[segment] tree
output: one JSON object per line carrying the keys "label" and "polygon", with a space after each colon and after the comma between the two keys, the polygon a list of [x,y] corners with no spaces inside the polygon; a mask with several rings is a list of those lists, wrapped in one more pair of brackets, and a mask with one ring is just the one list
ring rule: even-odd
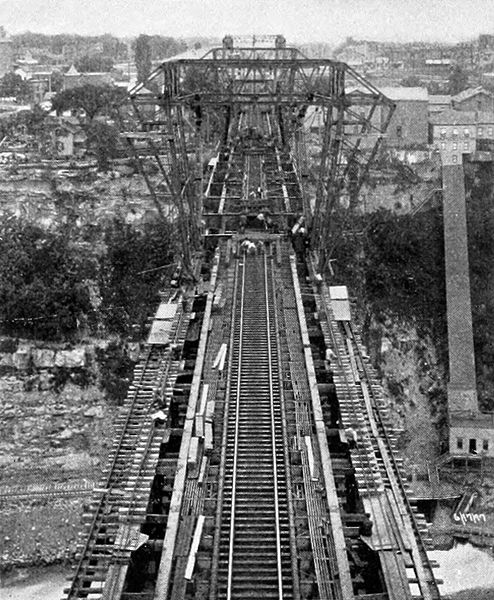
{"label": "tree", "polygon": [[175,38],[157,35],[153,35],[150,40],[151,53],[152,59],[159,60],[175,55],[186,50],[187,46],[184,42],[175,39]]}
{"label": "tree", "polygon": [[96,155],[99,170],[104,171],[108,171],[110,164],[110,159],[115,158],[118,154],[118,143],[119,135],[118,130],[114,127],[98,121],[92,121],[87,128],[88,147],[93,150]]}
{"label": "tree", "polygon": [[57,93],[61,91],[62,91],[63,87],[64,79],[63,75],[60,70],[56,70],[52,72],[51,79],[51,88],[52,92]]}
{"label": "tree", "polygon": [[163,286],[165,279],[170,277],[173,267],[173,233],[171,223],[160,220],[138,229],[116,218],[105,231],[104,241],[107,249],[104,257],[100,260],[99,283],[102,301],[101,309],[106,327],[112,332],[128,335],[133,324],[137,324],[143,334],[149,313],[155,303],[159,301],[159,291]]}
{"label": "tree", "polygon": [[152,64],[151,37],[142,33],[136,40],[135,45],[135,62],[137,70],[137,78],[138,82],[145,82],[148,78],[151,72]]}
{"label": "tree", "polygon": [[449,87],[448,92],[449,94],[454,95],[468,88],[468,73],[459,65],[455,65],[452,70],[449,77],[448,84]]}
{"label": "tree", "polygon": [[36,336],[45,339],[59,339],[76,331],[78,326],[78,319],[91,309],[90,297],[85,282],[96,274],[92,265],[76,251],[68,236],[45,231],[35,226],[10,218],[3,223],[0,229],[0,319],[3,331],[9,334]]}
{"label": "tree", "polygon": [[17,73],[9,72],[4,75],[0,80],[0,96],[16,97],[17,100],[23,100],[28,98],[30,93],[29,84],[21,78]]}
{"label": "tree", "polygon": [[80,72],[107,72],[112,70],[114,64],[112,58],[101,54],[94,54],[92,55],[85,55],[80,58],[75,64],[76,69]]}
{"label": "tree", "polygon": [[120,88],[112,87],[108,85],[97,85],[87,84],[59,92],[52,100],[52,108],[59,114],[66,110],[72,110],[83,109],[90,120],[93,120],[96,115],[105,112],[111,115],[119,104],[123,103],[127,96],[126,92]]}

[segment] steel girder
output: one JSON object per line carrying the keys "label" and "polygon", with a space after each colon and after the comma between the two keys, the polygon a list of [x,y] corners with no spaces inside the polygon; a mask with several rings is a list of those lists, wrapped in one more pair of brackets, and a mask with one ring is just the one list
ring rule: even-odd
{"label": "steel girder", "polygon": [[320,148],[315,196],[306,206],[312,208],[306,216],[312,227],[312,245],[319,252],[322,268],[329,258],[332,232],[332,214],[342,195],[355,199],[379,146],[395,108],[393,103],[345,63],[324,59],[307,58],[294,48],[228,48],[224,47],[210,50],[203,58],[180,58],[165,61],[152,73],[147,82],[138,85],[130,91],[130,99],[140,125],[138,134],[127,138],[134,148],[145,141],[148,154],[153,156],[161,177],[160,185],[151,186],[151,177],[146,177],[150,191],[158,206],[163,198],[171,199],[181,223],[181,242],[185,262],[189,262],[191,249],[197,248],[200,242],[202,150],[203,144],[228,144],[236,136],[239,120],[238,115],[252,110],[269,112],[277,123],[278,144],[292,146],[303,130],[307,112],[316,109],[322,117],[318,144]]}

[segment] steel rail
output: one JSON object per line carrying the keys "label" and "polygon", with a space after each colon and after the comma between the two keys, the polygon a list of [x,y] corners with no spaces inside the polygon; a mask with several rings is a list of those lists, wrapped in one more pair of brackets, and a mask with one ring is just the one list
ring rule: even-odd
{"label": "steel rail", "polygon": [[242,365],[241,360],[243,340],[243,329],[244,315],[243,308],[245,293],[246,254],[242,265],[242,276],[240,296],[240,316],[238,358],[237,386],[236,393],[236,404],[234,444],[233,469],[232,492],[230,518],[230,537],[228,567],[227,600],[231,600],[232,591],[233,571],[234,538],[235,528],[236,479],[237,475],[238,451],[239,418],[240,408],[241,375]]}
{"label": "steel rail", "polygon": [[[366,380],[369,384],[368,389],[372,399],[373,418],[375,419],[380,430],[380,436],[385,443],[385,447],[391,468],[400,493],[400,495],[409,516],[420,557],[423,570],[427,569],[431,577],[431,581],[426,581],[425,583],[434,587],[434,592],[439,598],[439,593],[436,584],[432,565],[423,542],[414,513],[401,477],[399,467],[397,463],[390,438],[380,410],[376,402],[375,392],[372,383],[372,378],[369,374],[369,368],[366,366],[361,348],[351,324],[349,328],[351,335],[351,339],[357,351],[361,368]],[[387,467],[386,462],[383,462],[389,478],[393,477],[389,474]],[[430,590],[427,590],[424,595],[430,594]]]}
{"label": "steel rail", "polygon": [[269,380],[270,411],[271,415],[271,432],[272,448],[273,470],[274,492],[275,504],[274,502],[275,514],[276,546],[278,577],[278,591],[280,600],[283,598],[282,574],[281,541],[280,528],[279,507],[278,484],[277,466],[276,445],[276,431],[275,426],[274,403],[273,380],[272,376],[273,372],[271,344],[272,344],[271,327],[269,311],[270,307],[269,297],[267,259],[265,253],[263,258],[264,266],[265,299],[266,305],[266,324],[267,340],[268,358]]}

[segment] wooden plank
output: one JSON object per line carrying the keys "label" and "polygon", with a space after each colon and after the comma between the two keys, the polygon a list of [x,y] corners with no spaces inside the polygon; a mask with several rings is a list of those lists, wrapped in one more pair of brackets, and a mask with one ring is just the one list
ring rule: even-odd
{"label": "wooden plank", "polygon": [[194,570],[196,557],[201,537],[205,519],[204,515],[199,515],[197,521],[192,542],[184,577],[188,580],[192,579],[193,572]]}

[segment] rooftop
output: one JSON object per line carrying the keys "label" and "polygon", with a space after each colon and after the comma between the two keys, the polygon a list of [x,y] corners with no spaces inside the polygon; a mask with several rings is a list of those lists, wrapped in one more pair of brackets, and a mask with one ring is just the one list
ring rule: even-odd
{"label": "rooftop", "polygon": [[451,60],[449,59],[426,59],[425,62],[426,65],[449,65],[451,64]]}
{"label": "rooftop", "polygon": [[465,111],[458,111],[450,109],[430,116],[430,123],[434,125],[468,125],[475,124],[477,121],[475,112]]}
{"label": "rooftop", "polygon": [[[424,87],[405,87],[397,86],[395,87],[381,86],[376,85],[377,89],[386,97],[393,101],[421,101],[428,102],[428,90]],[[356,94],[370,95],[373,93],[368,89],[360,85],[354,86],[347,87],[345,91],[347,95]]]}
{"label": "rooftop", "polygon": [[460,125],[483,124],[494,124],[494,112],[476,111],[462,111],[450,109],[431,115],[429,120],[432,125]]}
{"label": "rooftop", "polygon": [[381,87],[380,90],[385,96],[394,101],[428,101],[428,90],[424,87]]}
{"label": "rooftop", "polygon": [[481,86],[478,86],[474,88],[469,88],[457,94],[452,97],[453,101],[457,102],[461,102],[468,99],[473,97],[481,93],[491,95],[491,93],[487,90]]}
{"label": "rooftop", "polygon": [[451,95],[429,95],[428,99],[430,104],[451,104],[452,99]]}
{"label": "rooftop", "polygon": [[65,76],[79,76],[80,74],[78,70],[76,69],[74,64],[72,64],[68,71],[65,74]]}

